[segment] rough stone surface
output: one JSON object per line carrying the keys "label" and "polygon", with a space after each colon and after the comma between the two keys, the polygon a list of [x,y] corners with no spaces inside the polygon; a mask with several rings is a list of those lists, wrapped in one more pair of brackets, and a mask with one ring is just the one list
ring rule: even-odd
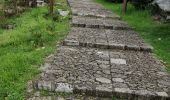
{"label": "rough stone surface", "polygon": [[63,96],[65,97],[61,96],[40,96],[36,97],[38,96],[32,97],[26,100],[113,100],[110,98],[100,98],[102,97],[98,98],[100,97],[96,97],[81,95],[71,95],[67,96]]}
{"label": "rough stone surface", "polygon": [[65,83],[57,83],[57,85],[55,89],[56,92],[61,92],[72,93],[73,92],[73,88],[72,85]]}
{"label": "rough stone surface", "polygon": [[[108,50],[104,50],[91,48],[73,47],[61,46],[58,50],[56,56],[55,54],[52,62],[50,62],[51,66],[44,71],[40,79],[43,82],[38,83],[38,89],[52,90],[56,90],[55,84],[59,83],[65,79],[65,83],[71,84],[73,88],[73,93],[84,93],[90,95],[107,96],[103,94],[105,94],[114,95],[118,97],[123,94],[123,98],[127,98],[127,94],[132,96],[134,94],[140,97],[140,95],[148,98],[145,94],[148,90],[147,95],[152,96],[153,98],[157,96],[166,98],[169,97],[170,85],[170,77],[164,70],[164,66],[158,61],[149,53],[132,51]],[[124,59],[128,62],[126,64],[110,63],[111,58]],[[51,80],[54,84],[54,88],[50,83]],[[65,90],[65,88],[60,88],[61,92]],[[161,73],[161,76],[156,73]],[[140,92],[144,90],[146,92]],[[113,90],[113,94],[112,93]]]}
{"label": "rough stone surface", "polygon": [[95,47],[100,48],[120,49],[125,50],[125,49],[129,50],[144,51],[152,51],[152,47],[150,46],[146,43],[139,37],[138,33],[134,32],[135,31],[116,30],[100,29],[82,28],[72,28],[68,35],[64,41],[64,45],[75,46]]}
{"label": "rough stone surface", "polygon": [[81,16],[94,17],[109,18],[116,19],[120,19],[120,17],[119,16],[112,13],[112,12],[105,9],[97,8],[99,9],[95,8],[89,8],[85,7],[87,8],[73,8],[71,9],[74,16],[75,15]]}
{"label": "rough stone surface", "polygon": [[80,27],[93,28],[101,28],[108,29],[123,30],[130,30],[133,29],[129,27],[127,23],[123,22],[124,21],[110,19],[104,18],[99,18],[89,17],[73,16],[72,21],[72,26],[76,27]]}
{"label": "rough stone surface", "polygon": [[112,78],[112,81],[115,82],[120,82],[121,83],[125,81],[121,78]]}
{"label": "rough stone surface", "polygon": [[111,83],[111,80],[109,79],[104,78],[100,77],[101,78],[96,78],[96,81],[103,83]]}
{"label": "rough stone surface", "polygon": [[122,59],[117,59],[111,58],[111,63],[114,64],[126,64],[126,60]]}

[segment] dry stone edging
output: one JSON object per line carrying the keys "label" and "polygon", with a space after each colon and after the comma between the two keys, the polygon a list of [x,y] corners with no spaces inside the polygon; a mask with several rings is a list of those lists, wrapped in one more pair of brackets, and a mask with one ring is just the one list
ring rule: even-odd
{"label": "dry stone edging", "polygon": [[127,45],[127,46],[123,44],[114,44],[110,45],[106,44],[94,43],[96,44],[91,43],[87,43],[89,42],[85,43],[76,41],[68,40],[64,40],[63,43],[63,45],[68,46],[78,46],[87,47],[91,47],[105,49],[112,49],[127,50],[141,51],[148,52],[152,52],[153,50],[153,48],[149,46],[147,47],[148,46],[144,47],[140,47],[131,45]]}

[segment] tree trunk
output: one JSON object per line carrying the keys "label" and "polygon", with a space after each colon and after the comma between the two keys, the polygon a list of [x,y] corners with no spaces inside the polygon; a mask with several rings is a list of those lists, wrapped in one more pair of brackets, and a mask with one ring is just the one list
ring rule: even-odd
{"label": "tree trunk", "polygon": [[127,4],[128,0],[123,0],[123,1],[122,9],[123,7],[122,11],[124,15],[125,14],[127,9]]}
{"label": "tree trunk", "polygon": [[51,15],[52,17],[54,10],[54,0],[49,0],[49,15]]}

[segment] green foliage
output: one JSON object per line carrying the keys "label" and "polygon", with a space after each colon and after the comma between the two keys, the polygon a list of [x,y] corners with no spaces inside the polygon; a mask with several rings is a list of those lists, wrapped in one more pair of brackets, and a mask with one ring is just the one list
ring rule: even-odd
{"label": "green foliage", "polygon": [[32,29],[31,30],[31,37],[30,41],[34,47],[42,47],[43,45],[43,40],[42,36],[43,32],[41,29],[42,28],[37,26]]}
{"label": "green foliage", "polygon": [[134,8],[140,9],[144,9],[150,6],[150,5],[153,0],[131,0],[133,5],[136,7]]}
{"label": "green foliage", "polygon": [[5,22],[6,24],[6,19],[2,10],[0,10],[0,29]]}
{"label": "green foliage", "polygon": [[[130,1],[136,9],[144,9],[150,6],[150,5],[153,0],[128,0],[126,1]],[[118,3],[122,3],[124,1],[122,0],[106,0],[108,1]]]}

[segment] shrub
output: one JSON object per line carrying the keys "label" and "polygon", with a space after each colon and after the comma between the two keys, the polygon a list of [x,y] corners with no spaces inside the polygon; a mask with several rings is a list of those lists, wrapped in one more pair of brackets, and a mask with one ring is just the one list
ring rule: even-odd
{"label": "shrub", "polygon": [[150,7],[150,5],[153,0],[131,0],[133,5],[136,7],[134,8],[140,9],[144,9],[148,7],[149,5]]}

